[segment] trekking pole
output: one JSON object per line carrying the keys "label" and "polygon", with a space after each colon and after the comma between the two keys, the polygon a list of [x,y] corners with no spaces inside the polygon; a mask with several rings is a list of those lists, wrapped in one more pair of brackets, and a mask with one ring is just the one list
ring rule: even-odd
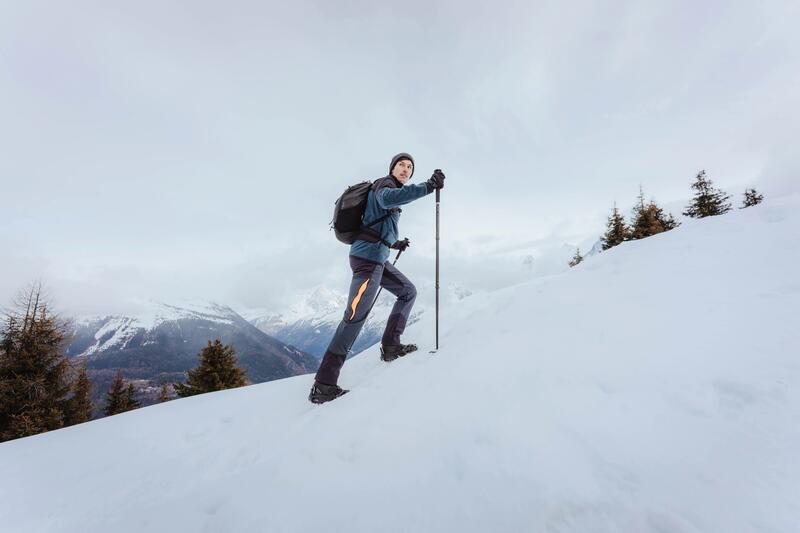
{"label": "trekking pole", "polygon": [[440,286],[439,265],[440,221],[440,190],[442,189],[436,188],[436,250],[435,273],[435,290],[436,294],[435,305],[436,309],[435,316],[435,349],[429,353],[435,353],[438,351],[439,343],[439,294]]}
{"label": "trekking pole", "polygon": [[[368,316],[377,301],[378,298],[381,292],[383,287],[381,286],[367,313]],[[402,253],[403,250],[398,250],[398,252],[392,264],[394,266]]]}

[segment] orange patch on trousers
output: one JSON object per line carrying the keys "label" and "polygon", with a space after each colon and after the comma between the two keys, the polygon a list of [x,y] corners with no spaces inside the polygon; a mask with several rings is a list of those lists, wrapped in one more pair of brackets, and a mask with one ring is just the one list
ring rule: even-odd
{"label": "orange patch on trousers", "polygon": [[364,281],[360,287],[351,305],[352,312],[351,316],[349,320],[353,319],[356,313],[356,309],[360,301],[362,296],[366,289],[369,281],[369,277],[368,279]]}

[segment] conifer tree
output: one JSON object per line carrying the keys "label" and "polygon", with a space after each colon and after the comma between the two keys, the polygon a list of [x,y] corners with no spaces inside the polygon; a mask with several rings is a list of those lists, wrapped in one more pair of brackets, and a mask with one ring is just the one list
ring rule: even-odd
{"label": "conifer tree", "polygon": [[750,188],[745,191],[744,196],[743,205],[739,208],[741,209],[757,205],[763,201],[763,195],[758,193],[754,188]]}
{"label": "conifer tree", "polygon": [[668,231],[676,228],[681,224],[674,217],[671,213],[665,217],[662,211],[659,207],[657,212],[656,217],[660,222],[664,229],[664,231]]}
{"label": "conifer tree", "polygon": [[73,382],[72,387],[73,396],[68,400],[65,416],[65,425],[67,426],[85,422],[91,420],[93,412],[93,404],[91,400],[91,384],[89,380],[86,367],[85,366],[80,368],[77,379]]}
{"label": "conifer tree", "polygon": [[70,390],[69,363],[63,351],[67,335],[65,324],[48,312],[40,284],[33,287],[16,304],[15,309],[6,314],[0,339],[0,442],[36,434],[63,427],[67,400]]}
{"label": "conifer tree", "polygon": [[663,210],[653,199],[645,205],[643,192],[640,186],[640,193],[633,211],[629,239],[634,240],[644,238],[673,229],[679,225],[672,214],[665,215]]}
{"label": "conifer tree", "polygon": [[174,389],[178,397],[186,397],[203,393],[239,387],[247,384],[244,370],[238,367],[234,347],[223,345],[218,338],[213,343],[209,341],[207,346],[199,353],[200,363],[198,367],[189,371],[187,383],[183,384],[178,383],[174,384]]}
{"label": "conifer tree", "polygon": [[169,391],[169,385],[165,382],[161,387],[159,392],[158,401],[159,403],[163,403],[169,401],[173,399]]}
{"label": "conifer tree", "polygon": [[705,170],[701,170],[697,175],[694,182],[691,187],[696,191],[692,202],[682,214],[694,218],[703,218],[709,216],[721,215],[730,211],[731,205],[728,201],[731,197],[721,190],[713,188],[713,182],[706,175]]}
{"label": "conifer tree", "polygon": [[662,231],[652,212],[645,203],[643,190],[640,185],[640,192],[637,198],[637,202],[633,208],[629,236],[629,240],[638,240],[653,235]]}
{"label": "conifer tree", "polygon": [[582,262],[584,258],[583,258],[580,253],[579,246],[576,250],[575,254],[569,263],[569,266],[572,267],[576,266]]}
{"label": "conifer tree", "polygon": [[651,222],[650,217],[647,216],[647,210],[644,201],[644,194],[640,185],[640,192],[637,198],[637,202],[634,206],[631,216],[630,230],[628,236],[628,240],[637,240],[652,235],[650,232],[651,228]]}
{"label": "conifer tree", "polygon": [[128,411],[132,409],[129,403],[129,396],[132,396],[132,392],[129,394],[130,387],[126,389],[121,371],[118,371],[112,384],[106,394],[106,402],[103,410],[104,416],[110,416]]}
{"label": "conifer tree", "polygon": [[607,250],[627,240],[628,236],[629,230],[625,223],[624,218],[620,213],[615,203],[612,212],[608,219],[606,232],[601,238],[602,250]]}
{"label": "conifer tree", "polygon": [[125,391],[125,401],[126,411],[137,409],[141,407],[141,405],[139,401],[134,398],[135,390],[133,384],[129,383]]}
{"label": "conifer tree", "polygon": [[679,226],[680,224],[671,213],[665,216],[663,209],[652,199],[645,208],[646,213],[645,217],[651,230],[655,234],[671,230]]}

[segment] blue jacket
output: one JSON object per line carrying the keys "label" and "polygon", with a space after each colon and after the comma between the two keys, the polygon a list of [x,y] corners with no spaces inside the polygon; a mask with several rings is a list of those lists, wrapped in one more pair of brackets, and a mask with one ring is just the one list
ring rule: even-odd
{"label": "blue jacket", "polygon": [[[374,182],[368,196],[363,222],[365,225],[385,215],[392,209],[411,202],[425,196],[431,192],[426,183],[403,186],[394,176],[387,176]],[[382,264],[387,260],[390,254],[389,248],[381,242],[372,243],[364,240],[355,240],[351,246],[350,255]],[[399,239],[398,225],[400,214],[399,210],[394,212],[382,222],[372,227],[378,232],[383,240],[391,244]]]}

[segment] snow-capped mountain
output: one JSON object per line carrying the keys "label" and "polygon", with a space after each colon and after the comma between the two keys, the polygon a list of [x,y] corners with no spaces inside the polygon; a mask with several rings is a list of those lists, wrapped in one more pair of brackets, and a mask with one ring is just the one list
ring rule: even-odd
{"label": "snow-capped mountain", "polygon": [[234,346],[240,366],[245,370],[249,379],[256,383],[306,373],[316,369],[317,360],[303,351],[279,341],[256,328],[229,307],[215,303],[192,303],[178,306],[164,303],[153,302],[140,313],[130,316],[85,317],[75,320],[74,338],[67,350],[69,357],[85,358],[98,395],[102,395],[119,368],[127,379],[143,380],[140,388],[151,388],[166,382],[183,381],[186,370],[197,367],[199,353],[208,341],[216,339]]}
{"label": "snow-capped mountain", "polygon": [[72,356],[83,356],[94,359],[111,350],[123,350],[134,345],[156,343],[154,339],[141,339],[147,332],[153,331],[166,322],[185,320],[203,321],[231,327],[242,318],[228,307],[212,302],[205,303],[197,302],[177,306],[159,302],[152,302],[148,310],[133,316],[98,316],[80,317],[75,322],[77,338],[70,345],[68,354]]}
{"label": "snow-capped mountain", "polygon": [[[380,361],[375,347],[345,363],[339,382],[351,392],[326,405],[311,405],[307,399],[311,375],[182,399],[55,431],[0,444],[0,512],[4,531],[33,532],[253,531],[476,532],[797,533],[800,522],[800,335],[800,286],[795,269],[800,260],[800,196],[689,223],[669,232],[619,245],[557,275],[466,298],[442,322],[440,350],[434,355],[421,351],[388,364]],[[409,328],[411,334],[429,343],[433,332],[417,323]]]}
{"label": "snow-capped mountain", "polygon": [[[311,354],[318,358],[322,357],[345,311],[347,295],[343,293],[324,286],[318,286],[299,297],[297,303],[284,312],[263,314],[256,312],[244,313],[251,323],[266,333],[284,342]],[[395,301],[395,297],[386,291],[382,291],[377,301],[351,351],[352,356],[380,342],[387,320]],[[424,284],[418,288],[419,295],[408,322],[409,326],[430,315],[432,311],[428,296],[432,288]],[[458,301],[471,295],[471,291],[455,283],[449,283],[444,290],[444,297],[449,301]]]}

